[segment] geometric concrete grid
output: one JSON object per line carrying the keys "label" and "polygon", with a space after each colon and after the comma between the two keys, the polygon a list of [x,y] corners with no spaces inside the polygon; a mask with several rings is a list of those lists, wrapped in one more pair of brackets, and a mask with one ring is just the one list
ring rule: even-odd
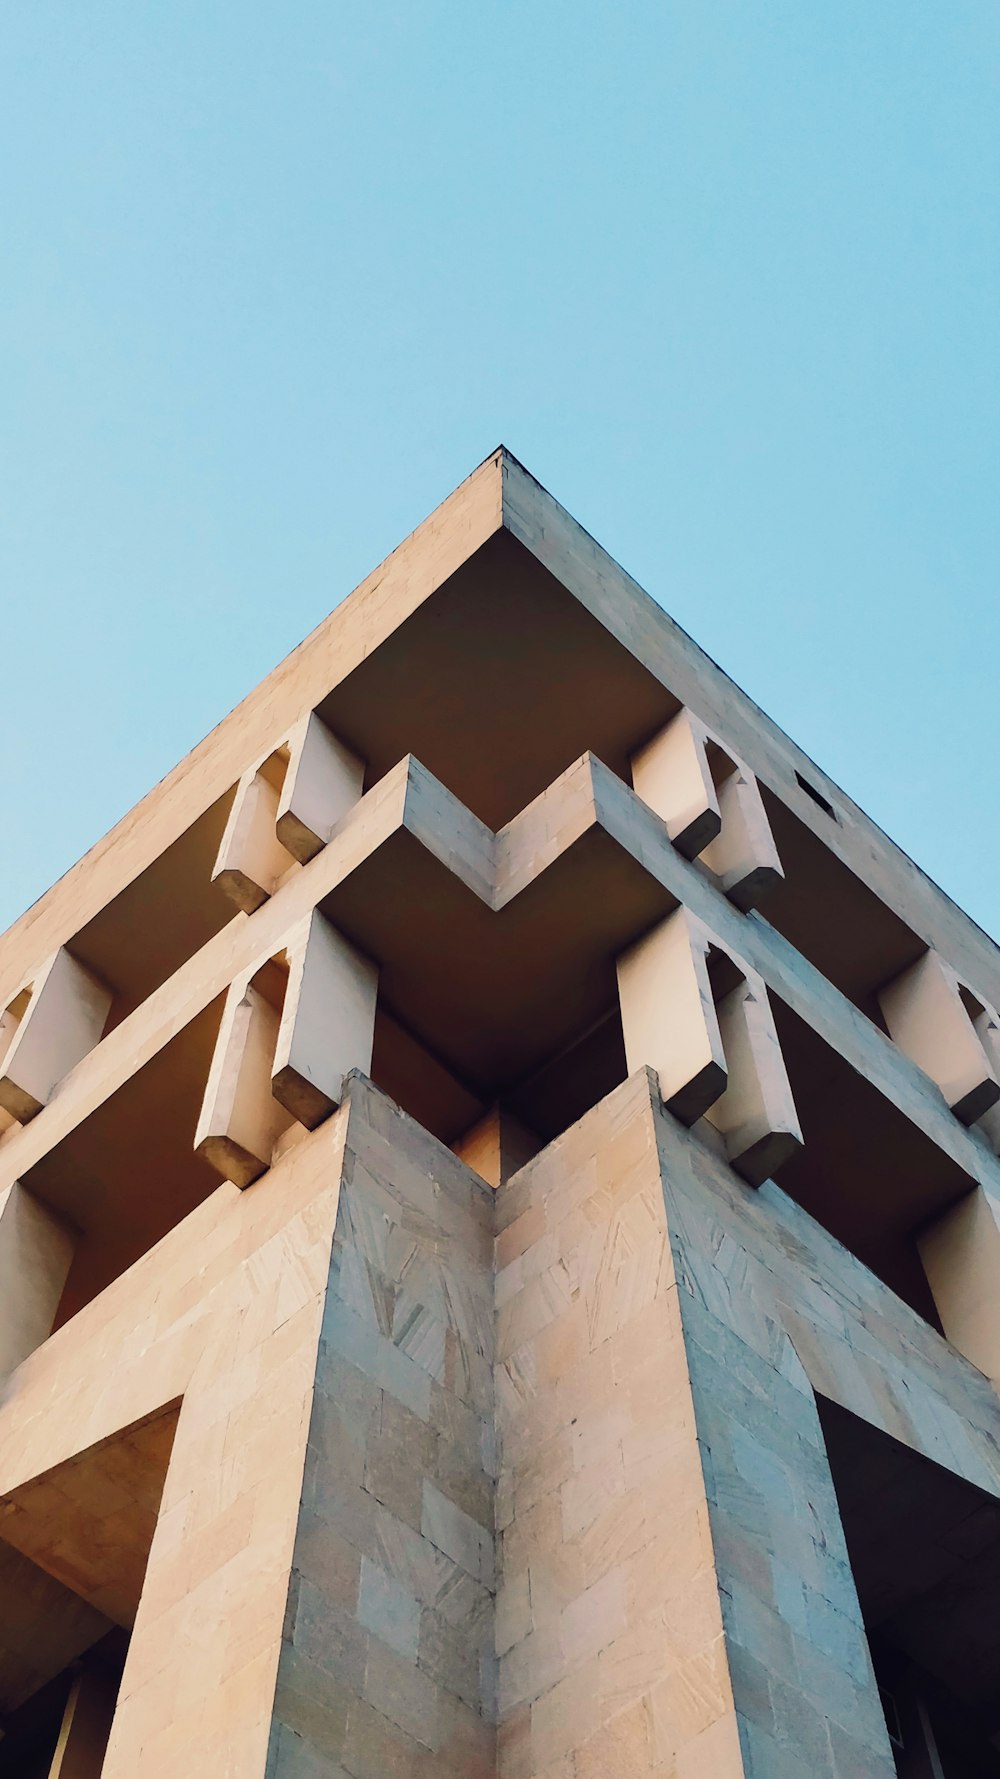
{"label": "geometric concrete grid", "polygon": [[704,655],[505,451],[499,450],[158,788],[9,932],[0,960],[0,1772],[78,1779],[384,1779],[883,1779],[1000,1773],[1000,1161],[1000,961],[996,949]]}

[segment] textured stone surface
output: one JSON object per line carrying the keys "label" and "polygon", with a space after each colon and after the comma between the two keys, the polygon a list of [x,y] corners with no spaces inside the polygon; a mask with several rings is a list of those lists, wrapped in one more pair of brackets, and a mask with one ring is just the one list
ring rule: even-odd
{"label": "textured stone surface", "polygon": [[737,1775],[742,1771],[702,1466],[646,1074],[604,1103],[499,1190],[497,1201],[497,1413],[500,1448],[498,1640],[501,1737],[498,1770],[504,1779],[540,1779],[551,1772],[584,1779],[605,1775]]}
{"label": "textured stone surface", "polygon": [[[806,1148],[781,1177],[933,1318],[911,1245],[933,1215],[949,1214],[945,1277],[924,1242],[941,1322],[961,1348],[994,1368],[993,1241],[1000,1177],[993,1126],[963,1129],[930,1056],[879,1029],[876,990],[933,943],[955,977],[963,1042],[973,1007],[1000,999],[997,950],[806,761],[502,450],[141,806],[17,924],[0,966],[8,1032],[44,956],[64,955],[101,978],[108,1003],[83,1052],[48,1021],[52,1068],[23,1128],[0,1118],[0,1189],[9,1207],[51,1202],[77,1249],[65,1292],[51,1242],[23,1244],[4,1220],[23,1317],[8,1290],[8,1365],[0,1412],[0,1548],[6,1549],[2,1666],[9,1704],[63,1666],[110,1617],[133,1631],[103,1777],[516,1779],[889,1779],[892,1769],[830,1467],[855,1483],[866,1462],[904,1478],[922,1465],[952,1505],[916,1566],[964,1592],[967,1627],[1000,1492],[1000,1412],[994,1387],[770,1182],[748,1193],[705,1128],[689,1133],[662,1110],[648,1048],[625,1047],[638,1072],[533,1159],[535,1138],[504,1139],[505,1100],[560,1074],[573,1112],[613,1081],[615,959],[680,906],[769,990],[778,1041],[794,1058]],[[267,965],[318,907],[380,972],[384,1081],[489,1174],[485,1181],[356,1075],[341,1110],[307,1136],[340,1093],[326,1022],[343,988],[328,976],[310,1003],[321,1038],[277,1070],[284,1113],[272,1132],[272,1034],[249,1086],[261,1177],[245,1196],[185,1168],[219,1011],[234,978]],[[630,758],[683,705],[757,774],[790,867],[768,923],[684,850],[627,782]],[[360,752],[350,784],[365,796],[274,871],[229,925],[208,880],[235,787],[302,729],[339,716]],[[680,1016],[674,987],[642,983],[666,1023]],[[540,1134],[566,1121],[540,1088]],[[865,1554],[843,1497],[862,1590]],[[278,783],[262,824],[271,853]]]}
{"label": "textured stone surface", "polygon": [[748,1772],[769,1776],[803,1771],[841,1775],[893,1773],[814,1395],[818,1392],[963,1479],[1000,1496],[1000,1407],[988,1381],[773,1185],[749,1195],[704,1147],[659,1110],[653,1097],[654,1116],[711,1526],[730,1666]]}
{"label": "textured stone surface", "polygon": [[1000,1411],[990,1384],[772,1185],[751,1193],[701,1141],[662,1113],[642,1071],[494,1193],[366,1083],[352,1081],[348,1108],[290,1152],[245,1196],[227,1186],[19,1368],[0,1413],[0,1495],[174,1400],[183,1403],[105,1772],[273,1775],[494,1774],[510,1779],[580,1779],[601,1773],[791,1774],[803,1748],[818,1779],[890,1772],[813,1394],[815,1390],[993,1496],[1000,1495]]}
{"label": "textured stone surface", "polygon": [[499,1190],[497,1206],[497,1411],[501,1443],[497,1625],[501,1716],[499,1769],[506,1779],[536,1779],[560,1760],[574,1779],[597,1772],[657,1773],[742,1772],[770,1779],[803,1771],[838,1779],[858,1773],[890,1779],[893,1771],[813,1391],[818,1391],[964,1479],[1000,1496],[1000,1409],[988,1382],[772,1185],[755,1196],[706,1146],[661,1110],[651,1079],[641,1072]]}
{"label": "textured stone surface", "polygon": [[484,1776],[495,1773],[493,1650],[493,1374],[492,1195],[475,1174],[376,1093],[355,1082],[322,1330],[268,1766],[275,1779],[317,1771],[343,1771],[362,1779],[382,1774]]}

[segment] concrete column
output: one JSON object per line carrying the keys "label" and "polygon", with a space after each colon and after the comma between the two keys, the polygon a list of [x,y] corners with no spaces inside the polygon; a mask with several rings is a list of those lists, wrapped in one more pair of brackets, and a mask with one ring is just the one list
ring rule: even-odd
{"label": "concrete column", "polygon": [[688,859],[696,858],[720,833],[722,818],[702,732],[690,712],[682,708],[667,726],[631,759],[633,789],[664,822],[673,845]]}
{"label": "concrete column", "polygon": [[434,1775],[436,1779],[495,1779],[493,1325],[492,1231],[494,1195],[475,1174],[357,1075],[342,1109],[275,1164],[275,1191],[238,1201],[240,1273],[219,1287],[215,1315],[197,1329],[197,1363],[184,1395],[102,1779],[159,1779],[179,1771],[189,1779],[315,1779],[318,1774]]}
{"label": "concrete column", "polygon": [[784,874],[756,778],[748,768],[738,765],[723,781],[718,790],[721,825],[720,834],[702,851],[701,860],[718,878],[720,887],[733,904],[746,911],[759,906],[774,887],[783,880]]}
{"label": "concrete column", "polygon": [[434,1774],[437,1779],[495,1779],[494,1672],[493,1284],[491,1262],[493,1195],[477,1176],[377,1093],[359,1083],[353,1090],[345,1167],[318,1359],[302,1496],[275,1696],[267,1779],[305,1779],[320,1773]]}
{"label": "concrete column", "polygon": [[1000,1202],[979,1186],[924,1230],[918,1241],[921,1258],[945,1336],[954,1347],[999,1385],[1000,1379]]}
{"label": "concrete column", "polygon": [[270,1166],[276,1143],[294,1121],[312,1129],[341,1101],[344,1077],[353,1069],[368,1072],[371,1062],[378,972],[316,910],[290,934],[282,953],[236,978],[228,993],[195,1136],[195,1148],[225,1177],[246,1188]]}
{"label": "concrete column", "polygon": [[499,1543],[496,1643],[499,1660],[499,1774],[502,1779],[542,1779],[566,1773],[580,1779],[669,1774],[744,1779],[736,1694],[727,1651],[706,1490],[666,1221],[647,1076],[642,1073],[575,1125],[502,1187],[497,1196],[496,1282],[497,1334],[496,1404],[501,1467],[497,1498]]}
{"label": "concrete column", "polygon": [[22,994],[5,1015],[7,1047],[0,1061],[0,1105],[12,1119],[25,1123],[37,1114],[48,1101],[59,1082],[101,1039],[111,1006],[112,992],[63,947],[57,951],[35,978],[26,997]]}
{"label": "concrete column", "polygon": [[751,1185],[759,1185],[801,1146],[802,1137],[764,983],[746,964],[722,950],[705,927],[681,907],[618,960],[618,983],[628,1072],[647,1067],[656,1069],[665,1106],[686,1125],[706,1116],[724,1138],[729,1161]]}
{"label": "concrete column", "polygon": [[698,858],[712,871],[729,900],[745,911],[757,906],[784,876],[755,775],[713,737],[690,711],[684,709],[631,759],[633,788],[664,822],[673,845],[688,859]]}
{"label": "concrete column", "polygon": [[241,777],[219,849],[212,877],[240,910],[251,914],[272,894],[282,876],[291,868],[294,860],[279,839],[276,829],[280,797],[286,769],[286,758],[277,751]]}
{"label": "concrete column", "polygon": [[936,1083],[956,1116],[966,1125],[975,1122],[1000,1099],[1000,1080],[964,1003],[958,978],[936,951],[929,950],[879,993],[878,999],[890,1035],[901,1050]]}
{"label": "concrete column", "polygon": [[719,1097],[726,1087],[727,1066],[708,968],[709,939],[703,927],[681,907],[617,960],[617,974],[628,1073],[647,1066],[656,1070],[664,1103],[683,1123],[693,1124]]}
{"label": "concrete column", "polygon": [[288,743],[289,760],[277,806],[276,833],[283,847],[302,864],[307,863],[329,840],[333,827],[362,796],[365,764],[349,751],[314,713],[309,713],[293,730]]}
{"label": "concrete column", "polygon": [[[276,1677],[290,1606],[293,1550],[304,1501],[304,1472],[316,1387],[320,1332],[329,1285],[331,1248],[342,1183],[352,1164],[344,1149],[349,1116],[346,1107],[277,1162],[274,1193],[252,1194],[218,1208],[238,1265],[208,1285],[194,1273],[189,1305],[205,1312],[184,1335],[193,1362],[185,1377],[181,1406],[101,1779],[159,1779],[178,1772],[188,1779],[274,1779],[267,1755],[274,1722]],[[336,1576],[342,1550],[333,1529],[315,1555]],[[340,1624],[332,1614],[323,1627],[326,1663],[336,1661]],[[178,1373],[168,1362],[158,1373],[168,1393],[176,1388]],[[219,1252],[211,1239],[221,1225],[211,1219],[204,1263]]]}
{"label": "concrete column", "polygon": [[271,1086],[274,1097],[304,1126],[312,1128],[341,1102],[344,1078],[352,1069],[367,1074],[371,1068],[378,971],[315,909],[287,941],[288,977],[273,1057]]}
{"label": "concrete column", "polygon": [[17,1181],[0,1193],[0,1379],[7,1378],[21,1362],[49,1337],[74,1253],[74,1236],[61,1220]]}
{"label": "concrete column", "polygon": [[[500,1779],[608,1779],[608,1775],[687,1779],[893,1779],[894,1772],[812,1390],[790,1344],[754,1294],[754,1273],[731,1233],[725,1252],[739,1289],[717,1288],[728,1316],[709,1309],[698,1277],[717,1278],[717,1226],[674,1202],[674,1173],[698,1208],[710,1192],[714,1163],[661,1110],[646,1072],[640,1072],[524,1168],[496,1195],[497,1417],[502,1462],[497,1493]],[[757,1198],[730,1192],[729,1201],[756,1211]]]}

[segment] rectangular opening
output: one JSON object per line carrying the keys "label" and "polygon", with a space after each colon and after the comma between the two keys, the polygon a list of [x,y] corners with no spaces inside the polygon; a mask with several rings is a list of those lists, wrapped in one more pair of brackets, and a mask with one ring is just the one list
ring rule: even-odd
{"label": "rectangular opening", "polygon": [[179,1403],[175,1400],[19,1484],[5,1496],[0,1561],[0,1779],[101,1779],[124,1663],[143,1588],[178,1418]]}
{"label": "rectangular opening", "polygon": [[937,1331],[942,1330],[920,1257],[916,1239],[926,1224],[967,1194],[975,1184],[960,1166],[776,996],[771,997],[775,1022],[802,1128],[805,1147],[782,1167],[779,1186]]}
{"label": "rectangular opening", "polygon": [[52,1774],[71,1773],[73,1779],[100,1779],[129,1643],[128,1633],[116,1627],[3,1718],[3,1735],[0,1741],[0,1779],[51,1779]]}
{"label": "rectangular opening", "polygon": [[834,821],[838,821],[839,819],[834,808],[827,798],[796,769],[795,778],[799,786],[811,799],[818,806]]}
{"label": "rectangular opening", "polygon": [[786,877],[774,886],[762,910],[763,917],[883,1032],[885,1028],[876,993],[922,955],[927,943],[874,890],[833,853],[827,844],[771,790],[761,785],[761,795]]}
{"label": "rectangular opening", "polygon": [[22,1183],[76,1235],[74,1255],[53,1326],[60,1327],[138,1259],[220,1185],[219,1175],[193,1150],[195,1131],[224,1001],[220,996],[24,1175]]}
{"label": "rectangular opening", "polygon": [[112,1029],[168,979],[234,917],[234,906],[221,888],[211,883],[211,874],[234,794],[230,790],[207,810],[68,942],[69,951],[113,991],[112,1009],[106,1030]]}
{"label": "rectangular opening", "polygon": [[848,1550],[899,1779],[1000,1779],[1000,1676],[995,1629],[1000,1601],[1000,1501],[840,1406],[818,1396],[817,1403]]}

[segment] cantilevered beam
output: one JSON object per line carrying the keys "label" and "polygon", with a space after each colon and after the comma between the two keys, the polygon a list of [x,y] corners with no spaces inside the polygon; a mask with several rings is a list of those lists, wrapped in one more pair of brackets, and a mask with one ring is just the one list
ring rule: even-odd
{"label": "cantilevered beam", "polygon": [[878,993],[878,999],[890,1036],[903,1052],[937,1084],[956,1117],[964,1124],[973,1124],[1000,1099],[1000,1079],[965,1004],[959,979],[936,951],[929,950]]}
{"label": "cantilevered beam", "polygon": [[62,947],[35,977],[28,991],[18,996],[5,1013],[7,1047],[0,1059],[0,1106],[12,1118],[24,1124],[39,1113],[60,1081],[99,1043],[112,1004],[112,992]]}
{"label": "cantilevered beam", "polygon": [[218,884],[241,911],[251,914],[273,893],[283,875],[292,868],[294,860],[278,838],[276,824],[286,762],[277,751],[243,774],[239,781],[212,875],[212,882]]}
{"label": "cantilevered beam", "polygon": [[707,755],[704,732],[688,710],[683,709],[631,760],[632,781],[637,794],[663,819],[672,843],[685,858],[694,859],[719,835],[722,824],[720,806]]}
{"label": "cantilevered beam", "polygon": [[370,1070],[378,971],[351,946],[318,911],[314,911],[286,939],[280,952],[238,975],[229,989],[195,1136],[195,1148],[221,1174],[243,1189],[262,1175],[270,1165],[278,1139],[295,1121],[311,1129],[341,1102],[344,1078],[351,1069]]}
{"label": "cantilevered beam", "polygon": [[[1000,1182],[997,1160],[976,1132],[970,1136],[937,1095],[927,1095],[919,1069],[765,921],[749,921],[723,896],[709,874],[677,853],[655,813],[614,773],[590,755],[570,768],[534,803],[496,836],[412,757],[395,766],[338,825],[332,840],[309,865],[291,872],[278,890],[248,921],[230,923],[75,1068],[71,1086],[25,1129],[8,1132],[0,1146],[0,1185],[23,1176],[215,998],[225,995],[233,979],[280,953],[290,931],[316,906],[358,949],[376,961],[402,956],[419,973],[451,927],[490,977],[489,995],[510,995],[513,974],[523,970],[524,938],[543,908],[552,938],[534,957],[531,1007],[560,1005],[592,982],[601,994],[602,969],[683,903],[704,923],[719,948],[746,965],[934,1146],[969,1181]],[[527,1034],[514,997],[499,1033],[518,1068],[536,1067],[538,1058],[523,1053]],[[419,901],[408,900],[402,876],[420,859],[423,889]],[[592,890],[579,899],[581,863],[593,860]],[[454,1000],[453,985],[439,979],[434,992]],[[572,932],[559,917],[560,907],[573,918]],[[580,1004],[580,1020],[601,1010]]]}
{"label": "cantilevered beam", "polygon": [[288,978],[273,1057],[271,1087],[274,1097],[300,1123],[311,1130],[342,1101],[344,1079],[351,1070],[370,1072],[378,974],[376,966],[363,957],[319,912],[314,911],[291,936],[286,947]]}
{"label": "cantilevered beam", "polygon": [[7,1376],[50,1335],[76,1245],[72,1231],[18,1181],[0,1193],[0,1380]]}
{"label": "cantilevered beam", "polygon": [[733,904],[745,912],[758,907],[776,885],[783,881],[784,874],[756,777],[743,764],[737,764],[717,789],[722,829],[701,854],[701,860],[715,875],[723,892]]}
{"label": "cantilevered beam", "polygon": [[364,765],[312,711],[295,726],[288,739],[288,763],[277,807],[276,830],[278,839],[289,854],[304,865],[326,845],[337,822],[359,801],[363,791]]}
{"label": "cantilevered beam", "polygon": [[698,858],[715,875],[724,894],[743,911],[755,908],[784,875],[755,774],[685,708],[631,759],[633,787],[641,798],[664,822],[673,845],[687,860]]}
{"label": "cantilevered beam", "polygon": [[240,776],[212,876],[239,909],[250,914],[262,905],[294,863],[305,864],[325,847],[336,824],[361,797],[365,765],[343,745],[312,711],[299,720],[282,743]]}
{"label": "cantilevered beam", "polygon": [[685,909],[679,908],[618,959],[617,970],[626,1057],[629,1073],[648,1065],[656,1071],[664,1104],[683,1123],[691,1125],[708,1111],[727,1087],[727,1063],[708,971],[708,937]]}
{"label": "cantilevered beam", "polygon": [[646,1065],[656,1070],[665,1106],[688,1126],[704,1116],[723,1135],[730,1164],[753,1186],[771,1176],[802,1144],[802,1135],[766,991],[761,977],[727,949],[683,907],[678,909],[617,961],[623,1033],[629,1072]]}

